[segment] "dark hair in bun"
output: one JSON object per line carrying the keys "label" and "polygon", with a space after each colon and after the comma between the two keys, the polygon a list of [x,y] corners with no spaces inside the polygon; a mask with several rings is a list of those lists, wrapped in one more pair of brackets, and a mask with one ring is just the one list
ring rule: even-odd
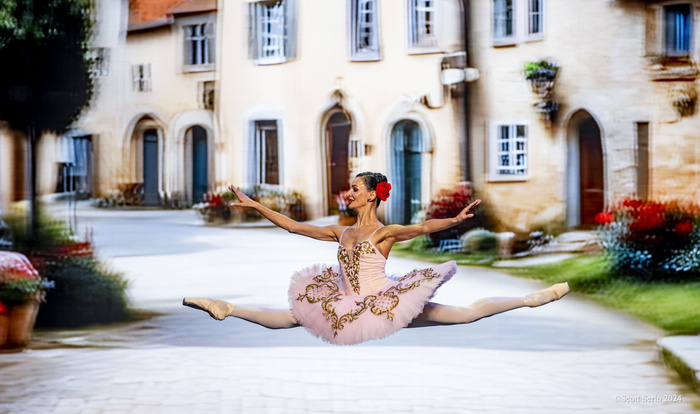
{"label": "dark hair in bun", "polygon": [[[386,176],[380,173],[368,172],[363,172],[358,174],[357,174],[356,178],[362,177],[364,181],[366,188],[370,191],[375,191],[377,186],[381,182],[389,182]],[[376,201],[378,207],[381,201],[377,196]]]}

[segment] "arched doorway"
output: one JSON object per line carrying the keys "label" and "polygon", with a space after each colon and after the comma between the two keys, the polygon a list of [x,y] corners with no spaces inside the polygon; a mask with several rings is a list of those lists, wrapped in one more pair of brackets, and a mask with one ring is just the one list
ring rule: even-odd
{"label": "arched doorway", "polygon": [[149,206],[155,206],[160,204],[158,176],[159,175],[158,156],[158,134],[156,129],[146,129],[143,134],[143,177],[144,205]]}
{"label": "arched doorway", "polygon": [[395,124],[391,136],[392,160],[393,167],[392,175],[396,191],[392,195],[394,199],[391,204],[391,222],[403,224],[409,223],[414,216],[421,208],[422,166],[422,156],[424,149],[422,132],[418,124],[410,120],[402,120]]}
{"label": "arched doorway", "polygon": [[190,193],[192,197],[191,203],[197,203],[202,201],[204,194],[208,192],[209,186],[209,167],[208,144],[208,138],[206,130],[200,126],[196,125],[187,130],[186,135],[186,144],[189,147],[191,159],[189,170]]}
{"label": "arched doorway", "polygon": [[604,162],[601,132],[597,122],[588,112],[582,110],[573,115],[569,123],[568,134],[568,165],[567,200],[567,224],[571,227],[593,227],[595,223],[595,216],[605,208],[605,185]]}
{"label": "arched doorway", "polygon": [[327,122],[325,130],[327,157],[328,163],[327,170],[329,203],[329,214],[333,214],[337,212],[338,206],[336,196],[340,193],[346,191],[349,187],[350,176],[349,161],[350,154],[349,149],[351,126],[351,122],[345,112],[339,111],[332,114]]}

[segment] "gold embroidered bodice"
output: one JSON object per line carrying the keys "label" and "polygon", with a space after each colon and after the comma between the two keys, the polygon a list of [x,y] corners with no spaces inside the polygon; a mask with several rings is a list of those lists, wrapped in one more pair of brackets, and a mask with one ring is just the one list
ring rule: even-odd
{"label": "gold embroidered bodice", "polygon": [[359,243],[352,248],[352,255],[340,242],[337,255],[342,278],[345,288],[346,294],[351,295],[370,294],[380,289],[386,284],[387,280],[385,271],[386,259],[371,241],[376,229],[368,239]]}

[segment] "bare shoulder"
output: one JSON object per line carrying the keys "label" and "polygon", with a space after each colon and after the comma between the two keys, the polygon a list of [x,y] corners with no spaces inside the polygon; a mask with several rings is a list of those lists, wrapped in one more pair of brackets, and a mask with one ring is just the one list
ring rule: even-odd
{"label": "bare shoulder", "polygon": [[345,229],[349,228],[347,226],[335,225],[328,225],[330,226],[325,226],[326,229],[332,232],[335,236],[336,241],[339,241],[341,236],[345,230]]}
{"label": "bare shoulder", "polygon": [[400,230],[404,228],[404,226],[397,224],[390,224],[380,228],[377,232],[377,235],[382,239],[391,238],[396,236],[396,233],[402,231]]}

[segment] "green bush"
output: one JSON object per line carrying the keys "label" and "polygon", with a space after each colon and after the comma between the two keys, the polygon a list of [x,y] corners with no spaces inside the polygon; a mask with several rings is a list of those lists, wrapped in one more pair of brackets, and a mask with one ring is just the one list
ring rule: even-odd
{"label": "green bush", "polygon": [[55,288],[46,292],[46,302],[42,304],[37,320],[37,326],[50,327],[72,327],[121,321],[129,318],[128,303],[125,293],[127,284],[121,275],[107,271],[92,257],[81,257],[62,260],[50,261],[46,265],[42,276],[55,283]]}
{"label": "green bush", "polygon": [[73,234],[63,221],[57,220],[40,213],[38,219],[36,231],[36,236],[33,241],[29,231],[29,225],[27,217],[19,214],[8,215],[3,218],[10,229],[10,236],[12,240],[12,246],[10,250],[29,255],[33,252],[43,252],[52,251],[69,244],[73,243]]}
{"label": "green bush", "polygon": [[26,218],[17,215],[4,218],[12,231],[12,250],[25,254],[34,265],[42,278],[52,284],[52,288],[46,291],[46,302],[41,305],[36,325],[46,327],[74,327],[95,324],[116,322],[126,320],[129,316],[128,300],[125,293],[126,283],[122,276],[109,271],[102,266],[97,258],[93,256],[92,247],[89,242],[78,242],[63,221],[54,219],[44,214],[40,214],[36,230],[37,236],[32,243],[29,233]]}
{"label": "green bush", "polygon": [[468,231],[460,238],[465,252],[471,253],[495,251],[497,246],[496,238],[496,234],[482,228],[476,228]]}

